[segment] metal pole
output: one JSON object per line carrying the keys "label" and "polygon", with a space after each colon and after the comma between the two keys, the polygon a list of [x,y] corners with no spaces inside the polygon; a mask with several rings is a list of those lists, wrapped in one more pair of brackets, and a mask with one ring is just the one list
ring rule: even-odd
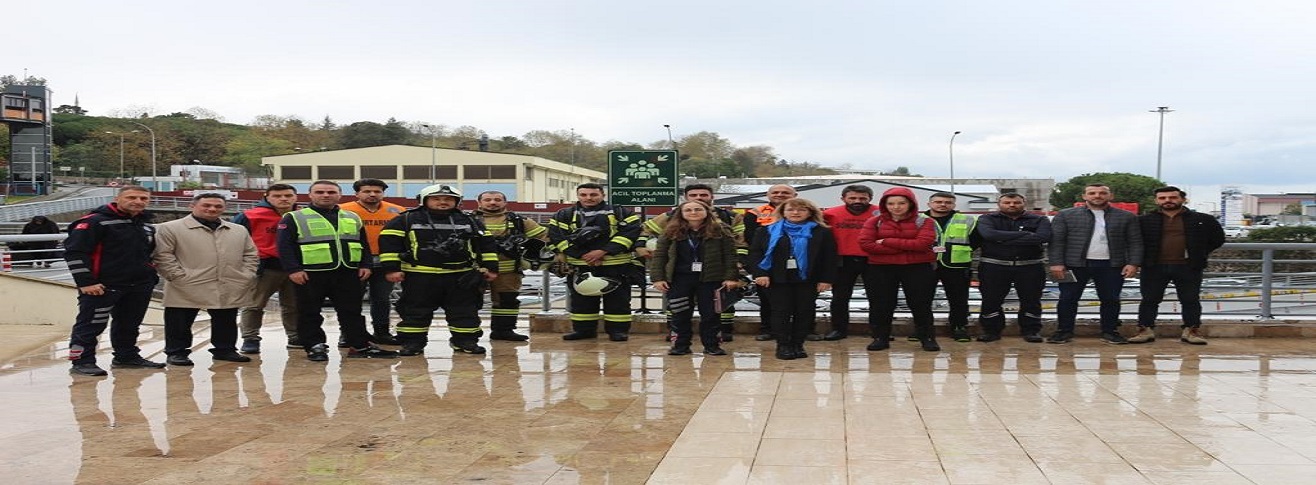
{"label": "metal pole", "polygon": [[1156,179],[1161,182],[1162,170],[1163,138],[1164,130],[1164,119],[1166,113],[1175,111],[1166,106],[1162,106],[1155,110],[1149,110],[1149,112],[1159,113],[1160,117],[1158,136],[1158,145],[1156,171]]}
{"label": "metal pole", "polygon": [[670,124],[664,124],[663,126],[666,128],[669,142],[669,149],[675,149],[674,141],[672,135]]}
{"label": "metal pole", "polygon": [[955,181],[954,168],[953,145],[957,135],[961,134],[961,131],[955,131],[950,138],[949,147],[949,157],[950,179],[950,193],[955,197]]}
{"label": "metal pole", "polygon": [[437,128],[438,127],[426,124],[421,125],[431,130],[431,165],[429,173],[429,182],[431,186],[436,183],[437,150],[436,140],[437,136]]}
{"label": "metal pole", "polygon": [[152,172],[151,176],[152,186],[152,191],[159,191],[160,189],[158,184],[157,171],[157,162],[156,141],[155,132],[148,126],[139,122],[128,121],[131,123],[142,127],[146,129],[150,135],[151,139],[151,166]]}
{"label": "metal pole", "polygon": [[122,183],[124,172],[125,153],[124,148],[124,141],[125,137],[123,133],[119,133],[120,139],[120,161],[118,174],[116,178],[116,182]]}

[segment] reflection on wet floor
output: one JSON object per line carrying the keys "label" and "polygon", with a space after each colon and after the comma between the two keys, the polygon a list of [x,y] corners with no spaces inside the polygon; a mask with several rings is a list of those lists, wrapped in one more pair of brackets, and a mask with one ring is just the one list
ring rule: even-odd
{"label": "reflection on wet floor", "polygon": [[[10,483],[145,483],[346,481],[368,483],[901,483],[1299,483],[1316,473],[1316,353],[1301,339],[1214,339],[1205,348],[1168,341],[1141,346],[1105,346],[1092,339],[1068,345],[945,342],[941,353],[921,352],[914,343],[894,342],[891,352],[869,353],[862,338],[808,344],[811,358],[783,362],[772,358],[773,343],[741,339],[727,345],[730,357],[666,356],[667,344],[658,335],[637,335],[629,342],[564,342],[555,334],[537,334],[530,343],[493,342],[488,356],[452,355],[438,331],[426,356],[390,360],[342,359],[335,354],[327,364],[308,362],[300,350],[285,351],[277,327],[266,327],[265,352],[251,364],[213,363],[205,350],[194,352],[195,368],[113,370],[107,379],[69,376],[60,343],[1,369],[0,463]],[[160,341],[143,344],[148,355],[160,352]]]}

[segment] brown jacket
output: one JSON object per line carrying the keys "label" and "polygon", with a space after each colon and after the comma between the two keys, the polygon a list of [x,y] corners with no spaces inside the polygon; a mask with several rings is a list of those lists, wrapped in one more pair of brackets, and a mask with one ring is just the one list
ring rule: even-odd
{"label": "brown jacket", "polygon": [[153,260],[157,270],[165,280],[164,303],[165,307],[215,309],[240,308],[248,305],[256,277],[256,271],[259,261],[256,247],[245,229],[240,225],[225,221],[213,231],[191,216],[158,225]]}

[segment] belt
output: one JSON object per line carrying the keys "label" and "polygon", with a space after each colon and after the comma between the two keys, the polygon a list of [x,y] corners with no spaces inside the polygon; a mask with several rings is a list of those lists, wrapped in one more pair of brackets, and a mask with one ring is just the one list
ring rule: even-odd
{"label": "belt", "polygon": [[1006,266],[1022,266],[1040,264],[1045,261],[1041,259],[1025,260],[1003,260],[991,258],[980,257],[980,262]]}

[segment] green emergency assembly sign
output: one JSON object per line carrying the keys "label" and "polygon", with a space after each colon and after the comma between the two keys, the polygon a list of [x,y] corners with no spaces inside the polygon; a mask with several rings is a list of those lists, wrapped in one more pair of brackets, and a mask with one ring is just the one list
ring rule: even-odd
{"label": "green emergency assembly sign", "polygon": [[609,165],[609,192],[611,204],[625,206],[673,206],[677,204],[679,189],[679,174],[677,168],[678,154],[676,150],[646,150],[642,151],[610,151],[608,155]]}

